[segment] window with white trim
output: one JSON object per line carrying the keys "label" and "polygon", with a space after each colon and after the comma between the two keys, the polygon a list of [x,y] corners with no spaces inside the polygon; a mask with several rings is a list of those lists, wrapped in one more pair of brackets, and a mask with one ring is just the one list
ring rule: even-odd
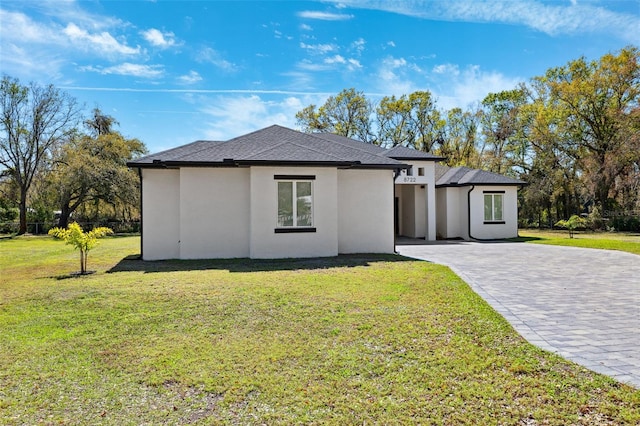
{"label": "window with white trim", "polygon": [[486,191],[484,194],[484,223],[504,223],[503,208],[504,202],[504,192],[493,192]]}
{"label": "window with white trim", "polygon": [[312,180],[280,180],[277,182],[278,192],[278,201],[277,228],[312,228],[313,224],[313,189]]}

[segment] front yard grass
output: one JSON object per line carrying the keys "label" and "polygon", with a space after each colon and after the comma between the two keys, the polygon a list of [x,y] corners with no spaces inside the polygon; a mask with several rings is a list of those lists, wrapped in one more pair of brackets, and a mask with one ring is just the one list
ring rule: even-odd
{"label": "front yard grass", "polygon": [[640,255],[640,234],[634,233],[591,232],[585,231],[577,231],[573,239],[569,237],[568,231],[550,230],[520,229],[518,238],[512,239],[514,241],[522,241],[541,244],[568,246],[612,250],[618,250]]}
{"label": "front yard grass", "polygon": [[93,276],[75,277],[69,274],[77,270],[77,254],[68,246],[48,238],[24,237],[0,240],[0,424],[412,424],[508,424],[513,425],[640,424],[640,391],[619,383],[529,345],[505,321],[446,267],[395,256],[364,255],[322,259],[267,261],[236,260],[144,262],[133,259],[139,245],[138,237],[106,238],[89,256],[89,268],[98,270]]}

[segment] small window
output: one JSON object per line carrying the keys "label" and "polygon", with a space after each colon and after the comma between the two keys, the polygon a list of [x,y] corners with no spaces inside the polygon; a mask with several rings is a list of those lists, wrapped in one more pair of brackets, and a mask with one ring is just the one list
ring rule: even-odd
{"label": "small window", "polygon": [[313,206],[312,181],[278,181],[278,211],[277,224],[278,228],[301,227],[309,228],[313,226]]}
{"label": "small window", "polygon": [[424,167],[419,167],[418,170],[418,176],[424,176]]}
{"label": "small window", "polygon": [[504,193],[484,193],[484,219],[485,223],[504,223],[503,212],[503,203]]}
{"label": "small window", "polygon": [[407,170],[407,176],[413,176],[413,167],[409,167]]}

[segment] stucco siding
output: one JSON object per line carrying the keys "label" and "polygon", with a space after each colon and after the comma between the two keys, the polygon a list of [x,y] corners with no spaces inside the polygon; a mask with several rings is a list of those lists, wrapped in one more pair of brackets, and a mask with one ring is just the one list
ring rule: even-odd
{"label": "stucco siding", "polygon": [[[476,186],[471,193],[471,237],[479,239],[500,239],[517,237],[518,233],[517,224],[517,187],[513,186]],[[484,191],[496,192],[497,191],[504,191],[503,210],[503,224],[498,224],[494,223],[488,224],[484,223]]]}
{"label": "stucco siding", "polygon": [[[329,256],[334,256],[338,254],[337,220],[337,168],[286,167],[250,167],[250,201],[251,205],[250,218],[250,258],[318,257]],[[290,233],[276,233],[278,193],[277,182],[274,178],[275,175],[315,175],[312,186],[313,202],[313,226],[316,232]]]}
{"label": "stucco siding", "polygon": [[153,260],[172,259],[180,257],[180,170],[168,170],[142,169],[142,207],[144,215],[142,229],[143,236],[142,245],[142,255],[144,260]]}
{"label": "stucco siding", "polygon": [[436,191],[436,233],[439,238],[449,238],[448,233],[447,198],[447,188],[437,188]]}
{"label": "stucco siding", "polygon": [[249,168],[181,168],[180,176],[180,258],[185,259],[212,258],[236,258],[249,256],[249,227],[250,221],[249,186]]}
{"label": "stucco siding", "polygon": [[394,196],[393,171],[387,170],[338,170],[338,252],[343,253],[392,253],[394,249]]}

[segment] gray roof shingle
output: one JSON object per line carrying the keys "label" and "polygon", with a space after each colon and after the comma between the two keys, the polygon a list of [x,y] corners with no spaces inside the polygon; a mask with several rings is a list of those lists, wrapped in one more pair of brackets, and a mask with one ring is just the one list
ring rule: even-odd
{"label": "gray roof shingle", "polygon": [[442,165],[436,164],[436,187],[457,186],[482,185],[502,185],[506,186],[517,185],[522,185],[527,184],[523,181],[502,175],[482,170],[468,168],[462,166],[453,168]]}
{"label": "gray roof shingle", "polygon": [[446,159],[443,157],[437,156],[433,154],[402,146],[399,145],[388,150],[386,150],[385,154],[387,157],[399,160],[417,160],[436,161],[440,161]]}
{"label": "gray roof shingle", "polygon": [[267,164],[271,163],[284,164],[319,164],[358,167],[385,168],[397,169],[408,167],[401,162],[384,155],[385,149],[336,135],[322,134],[307,134],[280,126],[275,125],[222,142],[199,141],[173,149],[150,155],[128,163],[132,167],[142,167],[208,165],[212,166],[229,164],[232,160],[234,164]]}

